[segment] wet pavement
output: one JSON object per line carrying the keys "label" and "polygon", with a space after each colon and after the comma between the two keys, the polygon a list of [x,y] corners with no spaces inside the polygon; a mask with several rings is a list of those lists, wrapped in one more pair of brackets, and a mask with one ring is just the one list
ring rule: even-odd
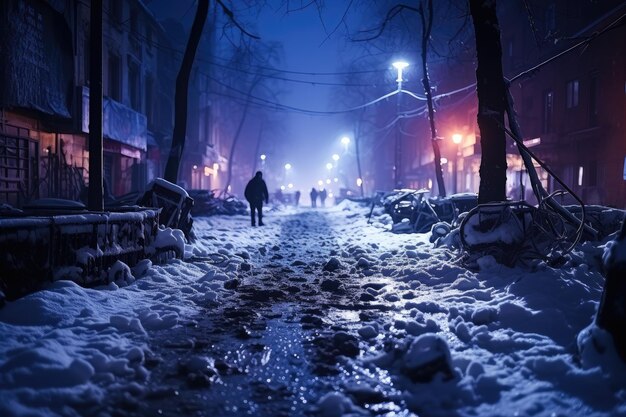
{"label": "wet pavement", "polygon": [[364,344],[357,331],[366,322],[376,322],[382,314],[392,314],[390,307],[372,295],[391,282],[381,282],[381,277],[364,279],[343,265],[336,269],[329,260],[342,252],[324,213],[306,212],[281,219],[280,225],[267,225],[265,230],[251,230],[259,235],[259,247],[247,247],[250,259],[239,267],[237,279],[223,283],[230,293],[218,302],[208,302],[199,316],[192,318],[183,326],[154,335],[150,348],[155,356],[146,358],[146,366],[151,373],[147,392],[139,396],[121,395],[107,407],[109,413],[121,415],[268,416],[316,415],[315,403],[325,394],[335,391],[347,392],[353,402],[374,415],[404,415],[398,393],[392,387],[390,378],[383,371],[365,365],[360,361],[366,348],[371,352],[384,347],[384,340]]}

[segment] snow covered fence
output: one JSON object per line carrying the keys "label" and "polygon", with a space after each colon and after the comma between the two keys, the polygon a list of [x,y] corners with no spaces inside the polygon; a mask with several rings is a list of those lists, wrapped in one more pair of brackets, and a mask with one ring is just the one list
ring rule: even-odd
{"label": "snow covered fence", "polygon": [[109,281],[110,277],[109,270],[114,264],[121,262],[132,267],[143,259],[150,258],[158,260],[182,256],[184,251],[184,240],[180,250],[182,237],[176,238],[177,234],[170,229],[159,230],[159,209],[142,209],[136,211],[122,212],[84,213],[59,215],[0,218],[0,288],[9,300],[39,289],[45,282],[60,279],[70,279],[82,285],[94,285]]}

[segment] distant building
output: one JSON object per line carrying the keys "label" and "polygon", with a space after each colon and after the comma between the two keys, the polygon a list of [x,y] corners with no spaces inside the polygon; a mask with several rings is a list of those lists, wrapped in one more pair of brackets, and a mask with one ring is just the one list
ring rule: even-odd
{"label": "distant building", "polygon": [[[15,0],[0,3],[0,95],[0,202],[18,206],[34,198],[55,197],[77,200],[85,196],[84,188],[88,183],[89,161],[88,142],[89,122],[90,2],[76,1]],[[175,82],[184,46],[173,41],[141,0],[105,0],[103,6],[103,175],[108,192],[116,196],[143,189],[149,180],[162,174],[169,151],[173,127],[174,95]],[[225,161],[216,147],[217,137],[211,124],[218,110],[212,110],[205,78],[197,71],[192,80],[189,109],[187,146],[180,172],[181,183],[194,188],[213,188],[218,185],[216,178]]]}
{"label": "distant building", "polygon": [[[626,209],[626,132],[625,128],[626,102],[626,29],[622,23],[577,50],[556,59],[513,84],[511,88],[525,144],[543,161],[587,204],[601,204]],[[512,77],[541,63],[608,26],[626,12],[626,5],[623,1],[590,2],[558,0],[547,1],[529,1],[529,9],[522,3],[501,2],[499,12],[505,77]],[[471,88],[438,101],[436,121],[443,161],[442,166],[447,192],[479,192],[480,134],[476,121],[477,103],[475,88]],[[432,148],[428,123],[425,117],[406,121],[404,130],[414,135],[403,137],[403,182],[406,187],[436,189]],[[437,88],[435,95],[463,88],[475,83],[475,52],[469,47],[460,60],[430,63],[431,79]],[[529,180],[513,141],[507,138],[507,194],[513,199],[526,198],[533,201]],[[548,173],[536,164],[536,168],[545,188],[550,192],[563,189]],[[452,139],[454,134],[462,135],[458,147]],[[533,12],[527,19],[528,10]],[[564,198],[565,203],[574,201]]]}

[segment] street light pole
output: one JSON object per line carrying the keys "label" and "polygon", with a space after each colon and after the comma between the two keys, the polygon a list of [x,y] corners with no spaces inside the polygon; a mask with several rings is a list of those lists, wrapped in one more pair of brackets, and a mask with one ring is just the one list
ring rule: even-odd
{"label": "street light pole", "polygon": [[[394,188],[400,188],[401,184],[401,174],[402,170],[401,167],[402,157],[401,128],[400,121],[398,118],[397,123],[395,146],[394,165]],[[403,77],[402,79],[403,70],[410,64],[402,61],[397,61],[392,64],[397,71],[397,77],[396,81],[398,86],[398,90],[396,106],[396,117],[399,117],[400,109],[400,92],[402,88]]]}
{"label": "street light pole", "polygon": [[91,3],[90,20],[90,46],[91,50],[90,57],[89,126],[89,174],[88,207],[90,211],[103,211],[104,207],[103,168],[103,129],[102,124],[103,117],[102,113],[103,109],[102,72],[102,62],[103,6],[101,0],[96,0]]}

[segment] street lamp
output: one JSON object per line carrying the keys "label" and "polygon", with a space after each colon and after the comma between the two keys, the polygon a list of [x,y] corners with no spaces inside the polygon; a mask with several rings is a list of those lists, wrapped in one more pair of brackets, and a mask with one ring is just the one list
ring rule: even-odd
{"label": "street lamp", "polygon": [[344,152],[347,152],[348,147],[350,143],[350,138],[347,136],[343,136],[340,140],[344,148]]}
{"label": "street lamp", "polygon": [[292,168],[292,165],[290,163],[286,163],[284,166],[285,170],[288,171]]}
{"label": "street lamp", "polygon": [[332,157],[332,158],[336,163],[340,158],[341,157],[337,154],[333,154]]}
{"label": "street lamp", "polygon": [[[401,119],[399,118],[401,94],[397,94],[396,109],[397,119],[398,117],[396,132],[394,159],[394,185],[397,189],[401,187],[401,179],[402,169],[401,165],[402,161],[402,148]],[[395,61],[392,65],[397,71],[397,77],[396,81],[398,84],[398,93],[402,90],[402,86],[403,78],[402,79],[403,70],[408,67],[409,63],[402,61]]]}
{"label": "street lamp", "polygon": [[265,154],[261,154],[260,156],[262,169],[264,170],[265,166],[266,156]]}
{"label": "street lamp", "polygon": [[326,169],[330,171],[331,169],[332,171],[333,165],[333,164],[329,162],[329,163],[326,164]]}
{"label": "street lamp", "polygon": [[455,145],[453,164],[453,193],[456,194],[457,192],[458,159],[459,149],[459,145],[461,144],[463,137],[460,133],[456,133],[452,135],[452,140]]}
{"label": "street lamp", "polygon": [[392,66],[397,70],[397,77],[396,81],[398,84],[398,90],[402,89],[401,88],[401,84],[403,81],[402,74],[403,76],[403,70],[409,66],[410,65],[406,62],[402,61],[395,61],[397,62],[393,62]]}

